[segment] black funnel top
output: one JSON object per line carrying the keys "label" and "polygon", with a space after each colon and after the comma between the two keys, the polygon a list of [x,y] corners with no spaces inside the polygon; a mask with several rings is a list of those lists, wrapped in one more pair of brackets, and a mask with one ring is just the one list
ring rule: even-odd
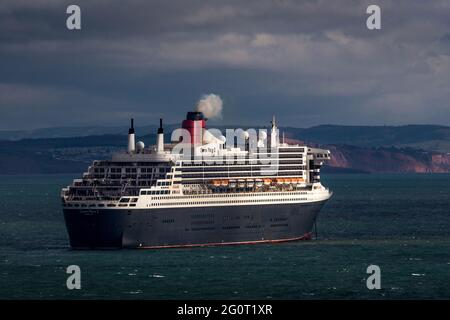
{"label": "black funnel top", "polygon": [[191,111],[187,113],[186,120],[194,120],[192,121],[199,120],[206,120],[203,113],[202,112],[194,111],[195,112]]}
{"label": "black funnel top", "polygon": [[129,130],[129,134],[133,134],[135,133],[134,126],[134,120],[135,119],[131,118],[131,125]]}
{"label": "black funnel top", "polygon": [[162,122],[162,118],[160,118],[160,127],[159,127],[157,132],[158,134],[162,134],[163,132]]}

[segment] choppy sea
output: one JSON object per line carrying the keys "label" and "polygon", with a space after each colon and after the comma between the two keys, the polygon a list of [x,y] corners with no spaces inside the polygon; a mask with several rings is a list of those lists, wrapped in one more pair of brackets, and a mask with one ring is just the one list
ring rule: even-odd
{"label": "choppy sea", "polygon": [[[310,241],[276,244],[181,249],[147,250],[77,251],[69,248],[59,197],[61,187],[68,185],[75,175],[0,176],[0,299],[359,299],[424,299],[450,298],[450,174],[330,174],[322,176],[323,183],[335,192],[318,217],[318,238]],[[81,269],[81,290],[68,290],[66,286],[66,267],[77,264]],[[379,265],[381,273],[381,290],[369,290],[366,285],[368,265]]]}

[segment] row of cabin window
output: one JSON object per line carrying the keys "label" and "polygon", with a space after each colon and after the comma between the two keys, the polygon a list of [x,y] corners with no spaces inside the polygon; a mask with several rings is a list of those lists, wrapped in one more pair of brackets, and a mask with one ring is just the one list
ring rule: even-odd
{"label": "row of cabin window", "polygon": [[[170,167],[152,167],[150,168],[139,168],[141,173],[142,172],[149,172],[147,173],[156,172],[162,172],[160,173],[170,172]],[[112,173],[120,173],[124,170],[125,173],[136,173],[138,168],[111,168],[110,171]],[[103,173],[106,171],[105,168],[94,168],[94,172],[97,173]]]}
{"label": "row of cabin window", "polygon": [[302,171],[278,171],[272,170],[274,171],[258,172],[238,172],[234,173],[230,172],[218,173],[217,172],[211,173],[206,173],[208,172],[202,173],[193,174],[187,173],[176,173],[175,176],[177,178],[189,179],[198,178],[204,179],[225,178],[234,178],[245,177],[258,178],[266,176],[270,173],[278,174],[276,177],[293,176],[291,175],[298,176],[302,176]]}
{"label": "row of cabin window", "polygon": [[[70,204],[64,204],[64,206],[71,207],[87,207],[87,205],[85,204],[72,204],[68,203]],[[105,204],[90,204],[89,207],[105,207]],[[114,207],[117,205],[113,204],[109,204],[106,206],[110,207]]]}
{"label": "row of cabin window", "polygon": [[119,202],[122,203],[126,203],[130,201],[130,199],[131,199],[131,202],[137,202],[138,200],[138,198],[121,198]]}
{"label": "row of cabin window", "polygon": [[[252,193],[248,194],[244,194],[240,195],[232,194],[208,194],[208,197],[219,198],[227,198],[239,196],[244,197],[255,197],[263,195],[267,195],[266,194]],[[181,196],[173,197],[155,198],[158,199],[193,199],[202,197],[204,195],[196,195],[192,196]],[[141,195],[145,195],[166,194],[170,194],[169,190],[163,190],[161,191],[141,191]],[[309,194],[306,192],[297,192],[299,193],[291,192],[278,192],[276,193],[272,193],[272,195],[304,195]],[[152,193],[154,192],[165,192],[163,193]]]}
{"label": "row of cabin window", "polygon": [[286,168],[288,169],[297,167],[301,168],[305,168],[305,166],[302,166],[303,162],[296,160],[280,160],[280,162],[271,163],[263,164],[243,165],[237,166],[229,166],[223,165],[209,166],[197,167],[185,166],[181,168],[182,171],[197,172],[202,172],[202,171],[206,172],[227,171],[248,171],[265,170],[262,168],[265,168],[277,165],[277,166]]}
{"label": "row of cabin window", "polygon": [[[265,193],[259,194],[261,193],[257,193],[253,194],[208,194],[209,197],[216,197],[221,198],[226,197],[247,196],[257,196],[266,195]],[[141,191],[141,195],[147,195],[166,194],[170,194],[169,190],[163,190],[161,191]],[[205,195],[194,195],[192,196],[176,196],[166,197],[163,199],[186,199],[203,197]],[[277,193],[273,193],[273,195],[307,195],[307,192],[301,192],[297,193],[293,192],[281,192]],[[158,192],[164,192],[162,193],[156,193]]]}
{"label": "row of cabin window", "polygon": [[157,195],[170,194],[170,191],[168,190],[153,190],[151,191],[141,191],[141,195]]}
{"label": "row of cabin window", "polygon": [[296,201],[301,200],[306,202],[307,198],[303,198],[297,199],[293,198],[295,199],[267,199],[243,200],[221,201],[212,202],[210,201],[188,202],[178,203],[177,202],[173,203],[152,203],[151,206],[155,206],[186,205],[198,205],[219,204],[223,204],[230,203],[228,204],[237,203],[248,203],[269,202],[290,201]]}

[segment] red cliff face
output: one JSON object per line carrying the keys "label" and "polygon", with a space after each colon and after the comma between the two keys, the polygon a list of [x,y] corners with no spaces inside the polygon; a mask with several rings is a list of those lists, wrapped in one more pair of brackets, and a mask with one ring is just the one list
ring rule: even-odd
{"label": "red cliff face", "polygon": [[446,153],[438,153],[408,148],[404,149],[396,148],[365,148],[347,145],[319,145],[302,141],[297,139],[286,138],[284,142],[292,144],[304,144],[312,146],[320,147],[331,150],[331,160],[326,163],[331,167],[351,169],[375,173],[450,173],[450,154]]}
{"label": "red cliff face", "polygon": [[449,167],[450,169],[450,154],[448,153],[446,154],[434,154],[431,156],[432,160],[433,170],[432,172],[450,172]]}
{"label": "red cliff face", "polygon": [[409,149],[385,148],[362,148],[350,146],[336,146],[333,145],[325,147],[331,150],[331,160],[328,165],[334,167],[356,169],[371,172],[418,173],[425,173],[429,172],[438,173],[450,172],[450,154],[433,153],[419,150]]}

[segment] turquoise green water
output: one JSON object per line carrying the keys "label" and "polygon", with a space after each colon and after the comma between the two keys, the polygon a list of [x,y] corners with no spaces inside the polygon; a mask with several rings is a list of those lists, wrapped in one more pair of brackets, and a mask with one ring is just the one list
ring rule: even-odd
{"label": "turquoise green water", "polygon": [[[57,299],[178,299],[216,298],[233,299],[305,299],[330,298],[347,299],[363,298],[380,299],[450,298],[450,175],[329,175],[323,177],[324,183],[334,191],[333,197],[322,211],[318,223],[319,239],[310,241],[282,244],[159,250],[70,251],[59,201],[59,189],[70,182],[73,175],[13,176],[0,176],[0,299],[34,298]],[[67,290],[65,268],[73,263],[81,267],[81,290]],[[368,290],[366,286],[366,269],[371,263],[381,267],[381,290]]]}

